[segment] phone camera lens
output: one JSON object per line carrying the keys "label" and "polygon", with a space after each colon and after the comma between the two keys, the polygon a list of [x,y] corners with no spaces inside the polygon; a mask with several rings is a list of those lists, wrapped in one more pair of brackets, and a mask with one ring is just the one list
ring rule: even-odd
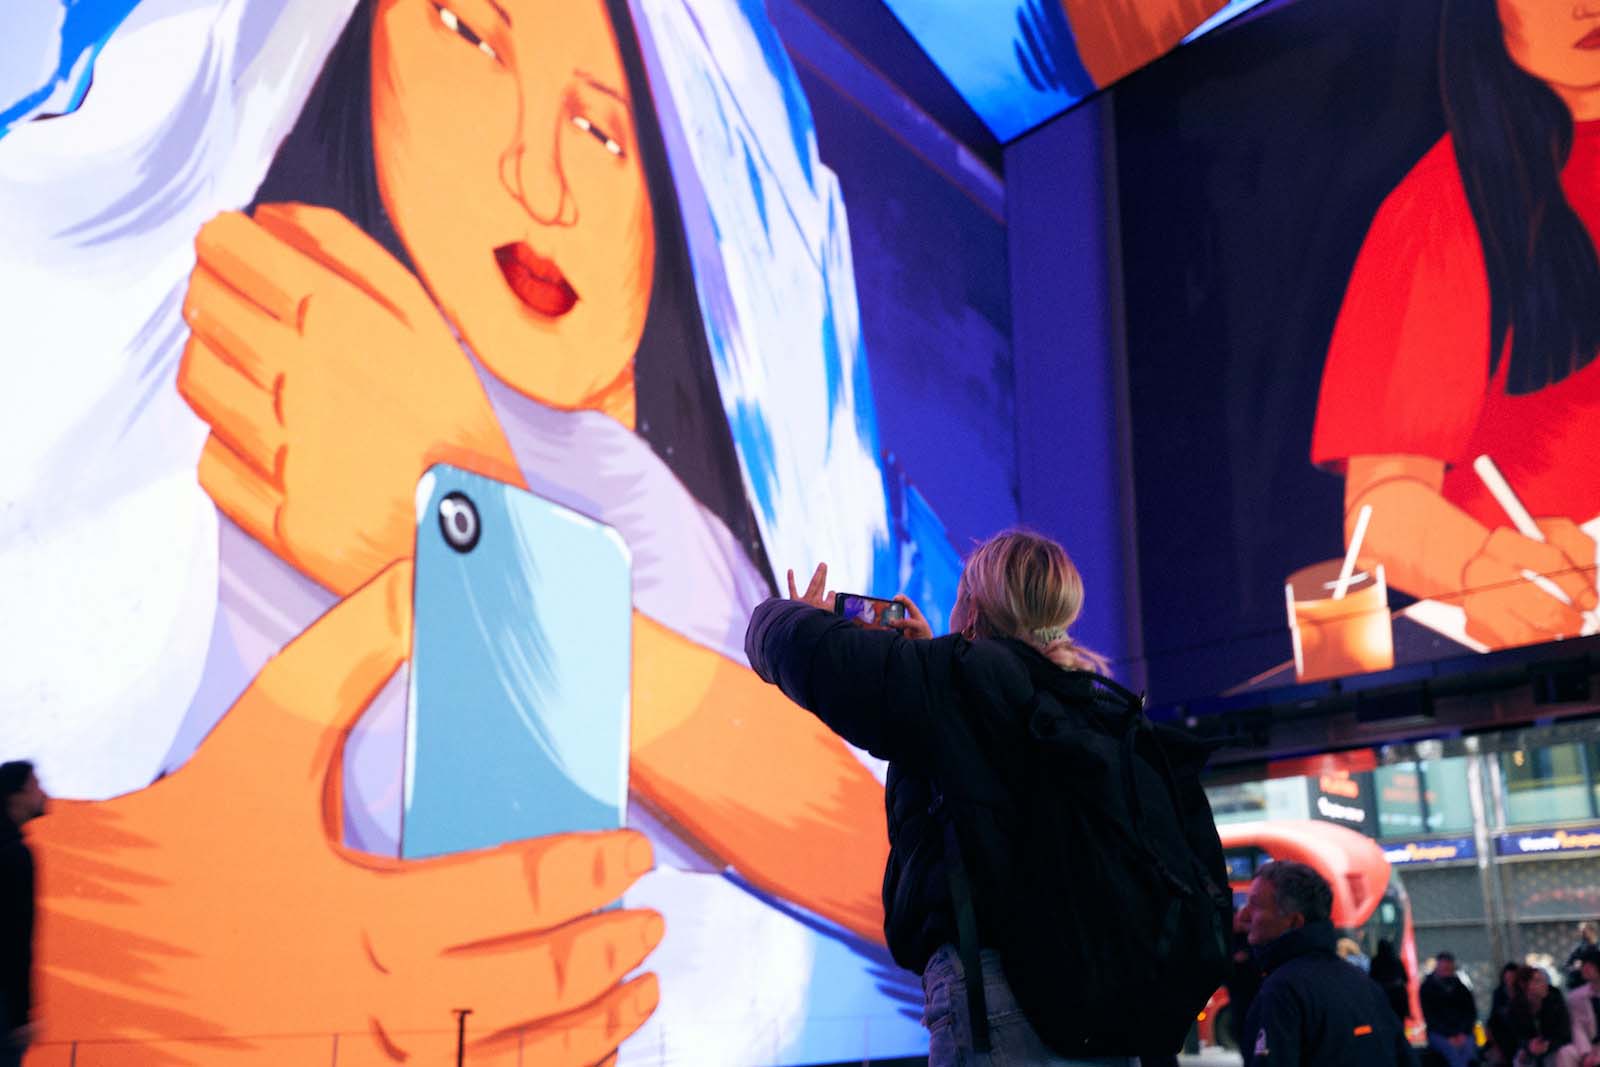
{"label": "phone camera lens", "polygon": [[462,553],[470,552],[479,540],[481,529],[478,511],[471,499],[459,492],[451,492],[441,500],[438,509],[440,527],[445,541],[455,550]]}

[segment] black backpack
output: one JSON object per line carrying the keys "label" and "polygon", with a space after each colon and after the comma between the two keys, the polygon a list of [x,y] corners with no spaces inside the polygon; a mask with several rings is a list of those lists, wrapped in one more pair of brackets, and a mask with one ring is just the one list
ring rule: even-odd
{"label": "black backpack", "polygon": [[[1201,1009],[1224,980],[1229,959],[1232,906],[1222,848],[1198,775],[1212,751],[1181,730],[1149,722],[1142,699],[1109,679],[1087,672],[1064,670],[1029,656],[1036,693],[1027,712],[1026,770],[1016,796],[1020,827],[1013,870],[986,882],[1005,899],[976,901],[961,858],[956,822],[943,803],[947,861],[964,969],[968,976],[979,974],[976,907],[998,917],[1001,960],[1019,1004],[1041,1038],[1064,1057],[1178,1052]],[[966,981],[976,1047],[989,1047],[981,982]]]}

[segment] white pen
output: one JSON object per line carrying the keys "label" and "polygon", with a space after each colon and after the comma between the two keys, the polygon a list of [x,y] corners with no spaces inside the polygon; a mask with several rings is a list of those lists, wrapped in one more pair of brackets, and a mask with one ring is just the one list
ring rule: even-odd
{"label": "white pen", "polygon": [[[1547,543],[1544,534],[1491,458],[1486,454],[1477,456],[1473,463],[1474,470],[1520,534],[1539,543]],[[1521,573],[1523,577],[1551,596],[1570,606],[1573,602],[1562,589],[1547,577],[1524,568]],[[1600,612],[1586,611],[1583,616],[1590,627],[1600,630]]]}

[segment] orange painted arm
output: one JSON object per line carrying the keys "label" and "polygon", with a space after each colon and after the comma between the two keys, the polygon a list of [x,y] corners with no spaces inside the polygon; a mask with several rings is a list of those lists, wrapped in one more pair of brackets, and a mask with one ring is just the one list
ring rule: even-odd
{"label": "orange painted arm", "polygon": [[748,668],[698,645],[635,613],[632,764],[632,787],[652,806],[683,828],[693,840],[755,885],[875,941],[883,942],[881,884],[888,851],[883,787],[839,738]]}
{"label": "orange painted arm", "polygon": [[[1504,648],[1578,635],[1584,627],[1583,613],[1597,606],[1594,570],[1596,543],[1566,516],[1535,517],[1541,539],[1528,538],[1507,523],[1491,530],[1441,495],[1445,464],[1433,458],[1403,455],[1368,455],[1349,458],[1345,494],[1345,534],[1349,540],[1361,509],[1370,505],[1372,513],[1361,555],[1384,564],[1389,585],[1414,595],[1459,604],[1465,613],[1468,633],[1488,648]],[[1544,576],[1565,595],[1562,601],[1525,578],[1530,573]]]}
{"label": "orange painted arm", "polygon": [[1399,455],[1353,456],[1348,462],[1345,492],[1345,534],[1347,544],[1363,504],[1374,508],[1364,542],[1364,554],[1385,564],[1388,584],[1418,597],[1437,597],[1461,593],[1463,570],[1488,537],[1486,528],[1441,496],[1444,462],[1426,457]]}

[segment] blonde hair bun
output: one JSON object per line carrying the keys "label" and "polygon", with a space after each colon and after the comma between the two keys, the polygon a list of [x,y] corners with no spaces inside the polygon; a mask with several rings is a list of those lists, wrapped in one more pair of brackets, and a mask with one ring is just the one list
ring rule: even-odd
{"label": "blonde hair bun", "polygon": [[1082,577],[1063,547],[1054,540],[1024,529],[1010,529],[993,536],[975,548],[965,563],[958,586],[957,601],[952,617],[952,628],[974,638],[1009,636],[1023,640],[1063,668],[1108,672],[1106,658],[1075,643],[1068,631],[1081,612],[1084,596]]}

